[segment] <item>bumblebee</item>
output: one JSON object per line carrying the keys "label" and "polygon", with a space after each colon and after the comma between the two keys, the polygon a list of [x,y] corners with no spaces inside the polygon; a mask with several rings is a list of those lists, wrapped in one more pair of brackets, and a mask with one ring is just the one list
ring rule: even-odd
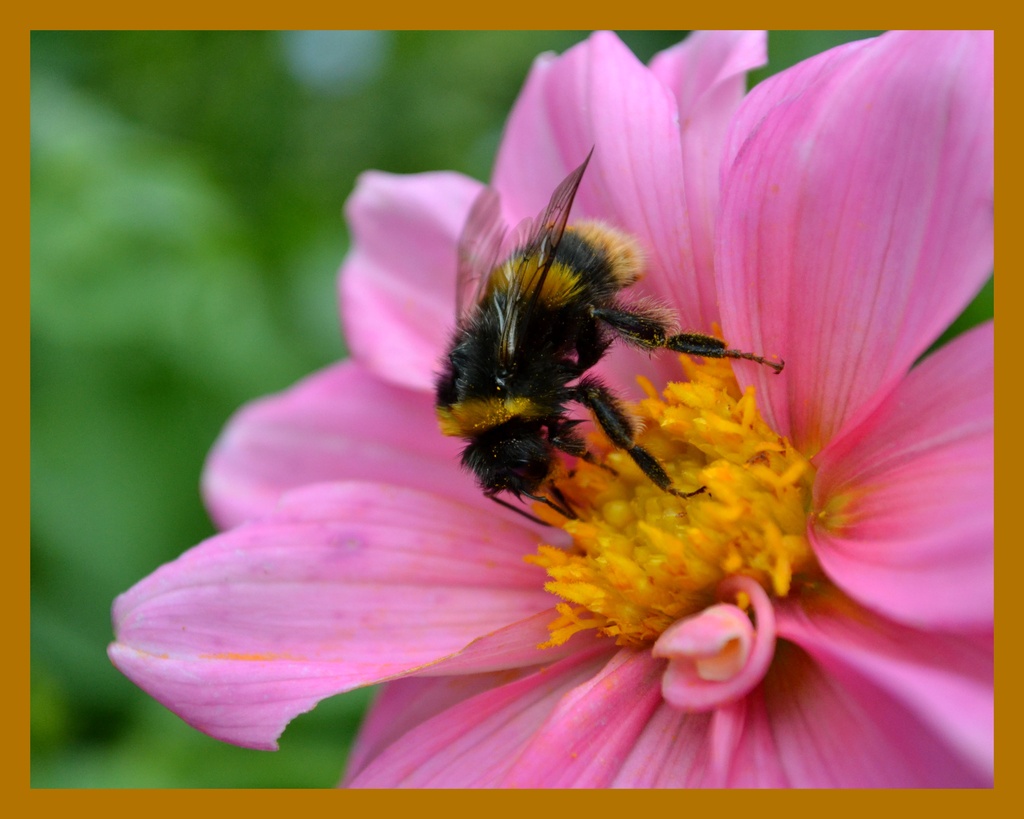
{"label": "bumblebee", "polygon": [[593,461],[576,427],[582,422],[569,416],[570,404],[583,405],[614,446],[627,452],[638,467],[662,490],[684,497],[702,492],[679,492],[658,460],[635,442],[637,429],[620,400],[596,377],[589,373],[616,340],[646,351],[665,349],[701,357],[749,359],[781,372],[784,362],[774,363],[754,354],[728,348],[719,338],[697,333],[674,333],[675,320],[668,309],[650,300],[624,301],[622,295],[642,274],[642,255],[634,238],[594,221],[566,226],[572,203],[594,149],[556,188],[545,210],[534,220],[527,219],[510,235],[501,216],[498,193],[485,188],[474,202],[458,244],[457,326],[436,380],[436,411],[442,433],[467,440],[461,459],[487,497],[534,520],[538,519],[498,497],[500,493],[544,503],[569,519],[577,516],[552,481],[559,453]]}

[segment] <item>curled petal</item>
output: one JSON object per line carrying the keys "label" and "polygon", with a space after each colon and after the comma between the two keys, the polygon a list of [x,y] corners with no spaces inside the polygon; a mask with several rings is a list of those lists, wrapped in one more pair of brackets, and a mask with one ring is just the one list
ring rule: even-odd
{"label": "curled petal", "polygon": [[[744,611],[735,606],[720,604],[708,608],[698,614],[677,622],[662,634],[652,651],[655,657],[671,658],[670,669],[673,674],[687,677],[694,681],[721,682],[733,678],[746,664],[754,638],[754,627]],[[666,679],[666,688],[672,688],[671,684]]]}
{"label": "curled petal", "polygon": [[775,643],[774,615],[771,603],[763,589],[750,578],[736,576],[723,581],[720,588],[721,595],[746,594],[752,602],[757,620],[756,633],[745,612],[733,605],[716,605],[694,616],[675,623],[661,635],[652,650],[653,656],[667,658],[669,663],[663,679],[662,690],[666,701],[683,711],[703,711],[736,701],[751,691],[762,679],[771,661]]}

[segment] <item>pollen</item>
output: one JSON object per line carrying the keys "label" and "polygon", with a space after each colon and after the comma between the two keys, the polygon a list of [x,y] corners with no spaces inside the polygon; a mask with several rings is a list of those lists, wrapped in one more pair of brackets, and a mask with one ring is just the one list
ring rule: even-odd
{"label": "pollen", "polygon": [[535,511],[570,534],[573,544],[569,549],[542,544],[526,560],[547,570],[546,589],[561,599],[546,647],[562,644],[578,631],[593,629],[625,646],[648,647],[673,623],[715,605],[718,584],[732,576],[746,576],[761,586],[769,597],[786,597],[802,584],[814,582],[821,577],[806,535],[814,469],[808,460],[768,426],[758,413],[753,386],[741,392],[728,361],[707,360],[703,365],[682,356],[689,380],[670,383],[660,395],[641,378],[647,397],[631,409],[643,428],[636,441],[658,459],[680,493],[701,492],[685,498],[661,490],[640,470],[625,451],[616,449],[597,431],[589,441],[593,462],[582,461],[556,484],[580,517],[566,522],[544,507]]}

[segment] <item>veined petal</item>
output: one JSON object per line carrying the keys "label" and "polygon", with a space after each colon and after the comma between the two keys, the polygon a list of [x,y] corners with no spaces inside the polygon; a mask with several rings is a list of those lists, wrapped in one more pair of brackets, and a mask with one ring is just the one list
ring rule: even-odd
{"label": "veined petal", "polygon": [[635,740],[628,754],[622,762],[610,785],[617,788],[690,788],[714,786],[709,773],[711,750],[709,739],[711,724],[714,718],[711,712],[692,714],[683,713],[662,701],[656,708]]}
{"label": "veined petal", "polygon": [[[672,92],[676,99],[679,113],[682,120],[693,116],[696,110],[706,104],[708,95],[727,88],[731,106],[739,104],[746,92],[746,73],[767,64],[767,32],[760,30],[728,30],[716,31],[693,31],[680,43],[655,55],[650,64],[650,69]],[[727,110],[724,115],[729,118],[732,112]]]}
{"label": "veined petal", "polygon": [[527,668],[488,673],[438,677],[405,677],[382,684],[360,728],[358,736],[349,754],[343,786],[347,786],[386,748],[417,726],[450,708],[481,693],[513,681],[536,670]]}
{"label": "veined petal", "polygon": [[994,372],[993,325],[989,323],[964,334],[923,361],[867,419],[820,454],[814,492],[818,523],[811,528],[812,545],[824,570],[844,590],[865,605],[900,621],[925,626],[990,627],[993,620],[994,568]]}
{"label": "veined petal", "polygon": [[763,686],[752,692],[745,698],[722,708],[715,712],[711,730],[711,743],[716,779],[712,780],[715,787],[746,788],[781,788],[790,786],[773,737],[764,699]]}
{"label": "veined petal", "polygon": [[557,617],[552,602],[554,598],[548,597],[548,606],[534,615],[493,631],[474,640],[461,650],[438,661],[423,666],[415,672],[419,676],[442,676],[478,673],[550,663],[566,655],[592,647],[601,647],[604,643],[592,632],[579,632],[559,646],[540,648],[541,644],[549,642],[551,634],[547,626]]}
{"label": "veined petal", "polygon": [[110,657],[123,673],[190,724],[218,738],[249,747],[272,748],[287,722],[326,696],[407,673],[460,650],[478,637],[551,607],[551,598],[542,588],[544,572],[521,561],[536,543],[531,531],[440,496],[381,484],[352,483],[316,486],[287,495],[276,513],[208,540],[152,574],[115,601],[113,615],[116,642],[110,648]]}
{"label": "veined petal", "polygon": [[661,702],[661,677],[664,671],[664,663],[651,657],[649,652],[621,648],[601,671],[565,695],[519,754],[499,784],[505,787],[606,787],[613,782],[655,710]]}
{"label": "veined petal", "polygon": [[[777,430],[810,455],[869,412],[979,289],[991,270],[993,247],[993,65],[991,32],[895,32],[810,62],[792,82],[784,78],[755,88],[738,114],[730,143],[740,145],[731,164],[726,166],[716,255],[725,335],[734,346],[786,359],[786,371],[778,378],[743,362],[736,367],[758,385],[764,413]],[[746,116],[748,105],[758,116]]]}
{"label": "veined petal", "polygon": [[339,275],[339,291],[345,335],[354,356],[382,379],[413,389],[430,390],[437,361],[444,351],[455,323],[456,244],[472,203],[481,188],[480,183],[455,173],[441,172],[404,176],[368,171],[360,176],[355,190],[345,207],[354,242]]}
{"label": "veined petal", "polygon": [[862,49],[870,46],[875,42],[873,38],[843,44],[812,56],[761,82],[744,98],[743,103],[734,116],[726,136],[726,143],[723,155],[722,173],[732,166],[745,143],[773,109],[801,95],[829,77],[831,73],[841,68]]}
{"label": "veined petal", "polygon": [[360,735],[355,755],[345,778],[350,781],[387,745],[420,723],[453,705],[483,691],[514,681],[526,674],[576,653],[607,649],[607,644],[592,633],[578,633],[557,647],[539,648],[551,637],[547,627],[555,615],[552,608],[474,640],[462,650],[437,662],[422,667],[412,676],[389,683],[376,703]]}
{"label": "veined petal", "polygon": [[943,741],[943,737],[892,692],[861,673],[859,669],[825,664],[792,643],[780,641],[776,660],[764,686],[766,720],[751,722],[750,732],[769,732],[770,737],[749,737],[749,742],[773,741],[791,787],[809,788],[834,787],[982,787],[989,784]]}
{"label": "veined petal", "polygon": [[[784,783],[797,788],[934,787],[975,786],[979,784],[913,715],[879,689],[853,674],[837,679],[825,671],[797,647],[780,642],[783,649],[764,687],[751,697],[764,695],[764,707],[745,723],[740,748],[775,748],[774,757],[784,770]],[[736,766],[729,783],[735,787],[754,786],[755,775]]]}
{"label": "veined petal", "polygon": [[367,765],[350,783],[351,787],[495,787],[564,695],[597,673],[610,655],[607,646],[575,653],[534,673],[464,700],[422,723],[394,742]]}
{"label": "veined petal", "polygon": [[992,635],[960,635],[931,631],[919,631],[888,621],[836,596],[835,600],[812,600],[803,605],[795,601],[782,605],[778,618],[780,633],[801,646],[831,675],[840,679],[853,673],[874,685],[913,716],[933,735],[917,753],[922,767],[927,767],[934,746],[941,746],[940,754],[959,759],[962,770],[956,777],[961,782],[973,776],[978,782],[991,784],[993,773],[994,733],[994,660]]}
{"label": "veined petal", "polygon": [[714,231],[720,196],[720,166],[729,124],[746,93],[746,73],[767,63],[767,33],[763,31],[695,31],[678,45],[655,56],[650,69],[673,93],[677,101],[683,160],[683,180],[685,188],[699,309],[691,318],[695,323],[692,328],[710,332],[713,322],[720,320],[714,270]]}
{"label": "veined petal", "polygon": [[230,420],[209,455],[202,479],[203,494],[212,516],[220,527],[226,529],[251,518],[268,514],[285,492],[314,483],[349,480],[381,481],[428,491],[443,485],[448,496],[474,505],[483,501],[471,477],[460,469],[458,455],[461,442],[440,435],[435,418],[432,398],[424,392],[395,386],[380,380],[359,363],[350,360],[316,373],[281,393],[247,404]]}

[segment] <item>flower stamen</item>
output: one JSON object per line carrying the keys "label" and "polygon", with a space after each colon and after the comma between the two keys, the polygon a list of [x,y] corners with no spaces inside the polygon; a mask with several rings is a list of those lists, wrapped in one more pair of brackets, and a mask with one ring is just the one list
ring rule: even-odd
{"label": "flower stamen", "polygon": [[[556,484],[580,519],[558,522],[574,539],[569,551],[544,544],[526,560],[546,569],[549,579],[544,588],[562,599],[546,645],[559,645],[580,630],[594,629],[624,646],[653,646],[671,626],[715,606],[724,580],[746,577],[766,595],[785,597],[799,584],[818,575],[806,534],[813,466],[759,417],[752,386],[741,394],[728,362],[710,360],[701,365],[683,358],[690,380],[670,383],[660,397],[648,382],[640,381],[647,397],[633,408],[643,426],[637,442],[657,458],[682,493],[705,487],[704,492],[685,499],[663,491],[649,480],[626,453],[613,447],[596,431],[589,445],[597,463],[582,462]],[[701,674],[731,673],[729,664],[741,663],[746,639],[734,628],[735,646],[725,643],[700,662]]]}

